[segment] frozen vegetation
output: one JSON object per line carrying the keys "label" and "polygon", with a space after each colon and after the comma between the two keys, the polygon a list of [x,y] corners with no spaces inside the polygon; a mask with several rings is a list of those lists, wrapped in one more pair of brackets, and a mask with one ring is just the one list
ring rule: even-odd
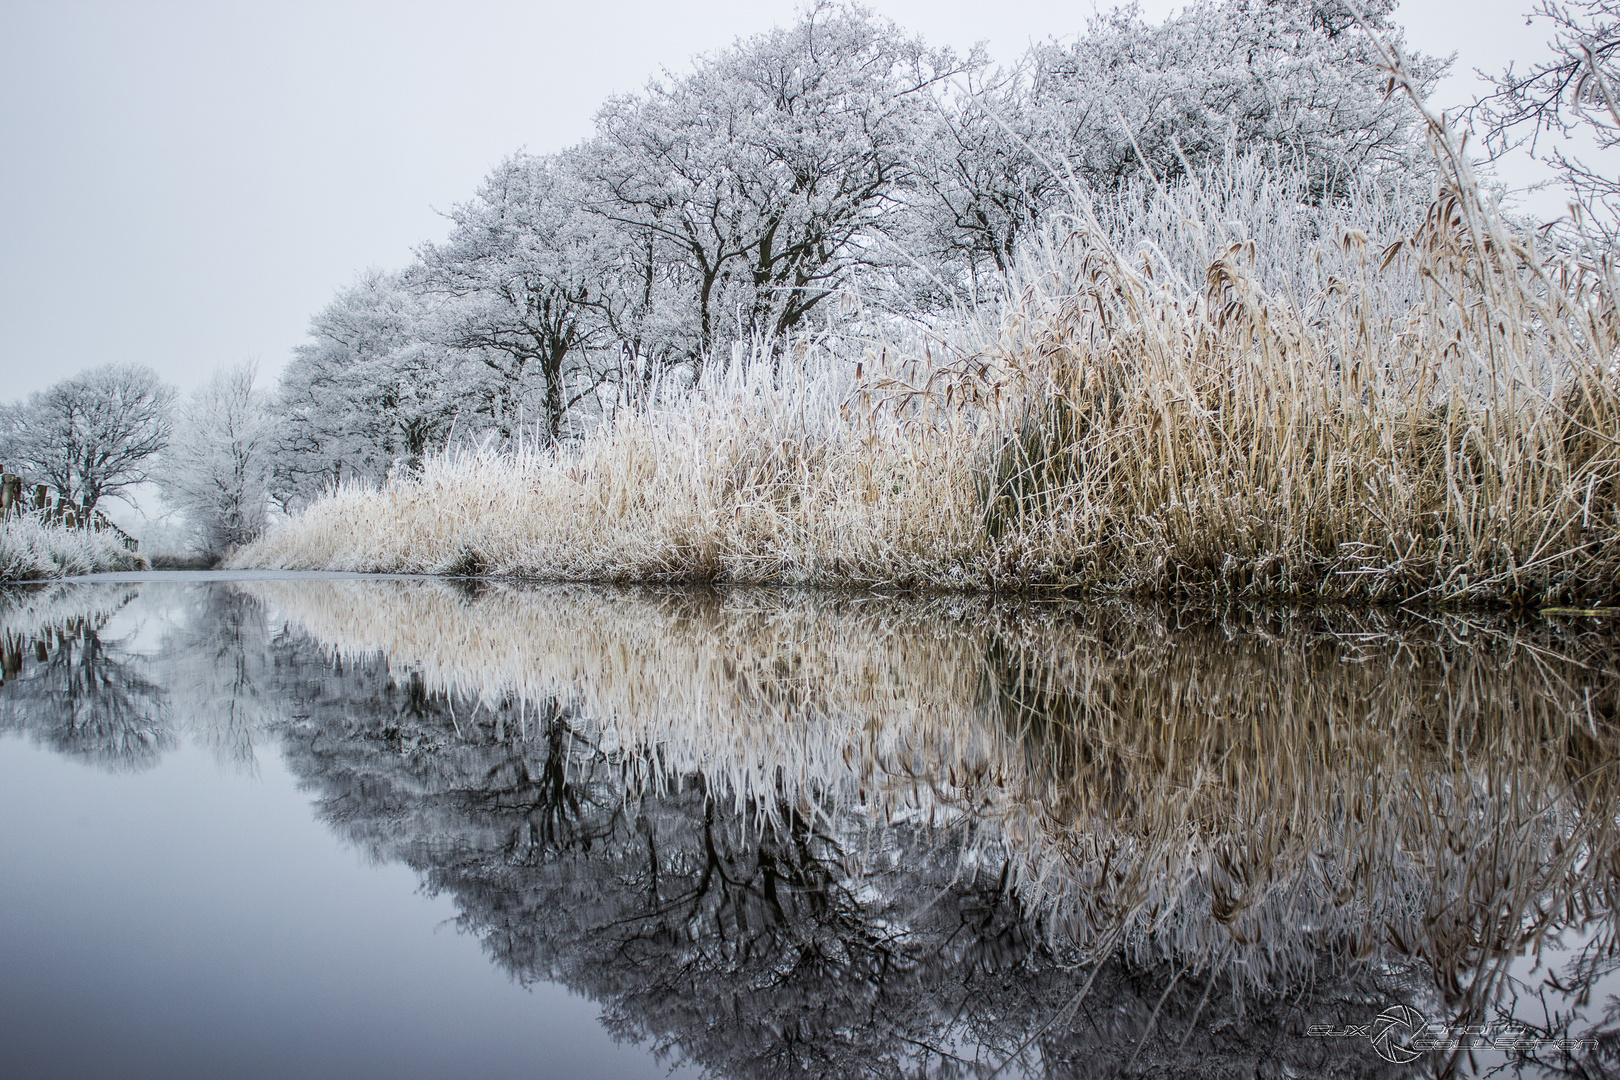
{"label": "frozen vegetation", "polygon": [[[1009,69],[930,45],[860,8],[813,2],[792,25],[731,43],[602,106],[592,136],[569,148],[505,159],[405,269],[367,272],[317,313],[273,393],[257,388],[250,366],[224,371],[180,404],[147,373],[109,370],[13,412],[0,431],[0,459],[22,461],[86,507],[153,472],[199,558],[247,567],[508,575],[570,580],[795,583],[1522,605],[1620,601],[1620,276],[1614,248],[1620,204],[1601,167],[1555,157],[1577,200],[1571,219],[1544,224],[1510,216],[1463,150],[1469,130],[1497,151],[1535,133],[1583,131],[1597,149],[1617,149],[1620,22],[1612,0],[1543,9],[1555,32],[1550,61],[1501,79],[1450,126],[1424,104],[1446,62],[1403,52],[1392,0],[1357,8],[1337,0],[1225,0],[1150,25],[1134,7],[1098,15],[1075,37],[1035,44]],[[60,405],[107,395],[119,379],[145,395],[146,427],[104,422],[88,443],[126,449],[124,471],[80,467],[96,455],[57,452],[81,437]]]}
{"label": "frozen vegetation", "polygon": [[801,339],[794,352],[735,348],[729,364],[710,363],[693,386],[651,396],[566,446],[444,454],[375,488],[351,482],[236,557],[240,566],[524,575],[537,577],[1007,587],[1058,585],[1155,594],[1201,591],[1311,598],[1533,601],[1610,599],[1620,562],[1620,403],[1613,375],[1618,341],[1614,268],[1517,229],[1461,183],[1433,204],[1354,188],[1342,199],[1312,204],[1299,177],[1280,176],[1252,158],[1227,162],[1173,185],[1132,185],[1021,249],[1005,309],[989,329],[897,346],[845,334]]}
{"label": "frozen vegetation", "polygon": [[[1455,134],[1421,104],[1439,62],[1401,57],[1385,7],[1364,22],[1329,4],[1200,6],[1157,27],[1122,12],[1099,18],[1072,46],[1038,46],[1012,74],[924,46],[857,12],[818,5],[794,28],[741,42],[602,110],[596,138],[561,154],[505,162],[407,273],[367,278],[321,314],[283,385],[283,407],[303,442],[279,459],[289,523],[235,555],[237,566],[521,575],[552,579],[714,581],[996,588],[1064,587],[1123,593],[1528,604],[1615,599],[1620,501],[1615,259],[1602,231],[1542,230],[1511,220],[1481,188]],[[1242,79],[1219,59],[1239,43],[1252,49]],[[1501,132],[1513,128],[1505,90],[1486,110]]]}
{"label": "frozen vegetation", "polygon": [[67,528],[43,522],[33,515],[22,515],[0,522],[0,582],[5,582],[101,572],[143,569],[149,565],[141,555],[127,549],[117,533]]}

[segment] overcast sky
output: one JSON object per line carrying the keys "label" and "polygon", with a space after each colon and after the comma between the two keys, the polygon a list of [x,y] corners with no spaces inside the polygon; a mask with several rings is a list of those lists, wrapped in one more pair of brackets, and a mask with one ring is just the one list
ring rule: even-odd
{"label": "overcast sky", "polygon": [[[197,385],[219,365],[254,358],[271,378],[304,333],[309,316],[362,269],[407,264],[414,246],[447,231],[438,212],[469,196],[488,169],[514,150],[548,151],[581,140],[606,95],[634,91],[662,66],[680,70],[692,55],[794,19],[795,0],[371,3],[89,3],[0,1],[0,401],[20,397],[88,366],[115,360],[146,362],[184,389]],[[1460,57],[1438,103],[1455,106],[1473,93],[1472,69],[1543,55],[1542,33],[1524,27],[1525,0],[1408,0],[1398,14],[1416,48]],[[1032,39],[1071,36],[1082,27],[1089,4],[1048,0],[876,0],[870,6],[932,42],[965,49],[982,40],[996,61],[1012,62]],[[1147,0],[1145,12],[1154,19],[1182,4]]]}

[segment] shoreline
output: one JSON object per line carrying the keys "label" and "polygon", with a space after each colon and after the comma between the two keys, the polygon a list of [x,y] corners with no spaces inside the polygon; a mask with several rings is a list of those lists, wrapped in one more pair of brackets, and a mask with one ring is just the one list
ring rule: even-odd
{"label": "shoreline", "polygon": [[238,569],[115,571],[0,582],[0,589],[64,585],[128,584],[207,584],[240,582],[361,581],[436,582],[465,587],[497,585],[522,589],[583,588],[596,590],[691,594],[748,591],[841,595],[858,599],[911,601],[956,599],[1003,604],[1062,604],[1090,606],[1124,603],[1194,612],[1211,612],[1239,609],[1285,612],[1375,612],[1416,616],[1443,615],[1561,618],[1620,618],[1620,607],[1560,605],[1518,606],[1486,602],[1454,604],[1333,599],[1267,598],[1212,592],[1191,593],[1174,597],[1052,586],[1005,589],[977,587],[894,586],[813,582],[801,583],[716,580],[624,579],[583,579],[491,574],[484,575],[242,568]]}

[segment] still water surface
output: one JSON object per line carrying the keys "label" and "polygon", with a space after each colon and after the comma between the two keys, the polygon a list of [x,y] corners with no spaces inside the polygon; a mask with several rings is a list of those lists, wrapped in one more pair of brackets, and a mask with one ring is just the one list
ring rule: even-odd
{"label": "still water surface", "polygon": [[1227,1076],[1472,1074],[1606,1076],[1620,1071],[1616,898],[1620,875],[1620,656],[1594,620],[1157,608],[741,590],[702,593],[397,580],[198,580],[56,584],[0,592],[0,1072],[41,1077]]}

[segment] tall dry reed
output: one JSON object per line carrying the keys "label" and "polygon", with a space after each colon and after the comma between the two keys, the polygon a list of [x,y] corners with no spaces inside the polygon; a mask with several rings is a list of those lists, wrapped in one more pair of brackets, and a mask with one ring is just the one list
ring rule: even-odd
{"label": "tall dry reed", "polygon": [[818,347],[779,364],[765,351],[712,366],[697,389],[645,411],[625,411],[568,451],[523,450],[513,454],[461,452],[427,463],[421,476],[391,481],[378,492],[355,487],[341,489],[234,557],[234,566],[440,573],[491,573],[582,580],[911,583],[968,579],[982,530],[972,488],[978,443],[962,436],[962,424],[920,425],[852,407],[854,368]]}

